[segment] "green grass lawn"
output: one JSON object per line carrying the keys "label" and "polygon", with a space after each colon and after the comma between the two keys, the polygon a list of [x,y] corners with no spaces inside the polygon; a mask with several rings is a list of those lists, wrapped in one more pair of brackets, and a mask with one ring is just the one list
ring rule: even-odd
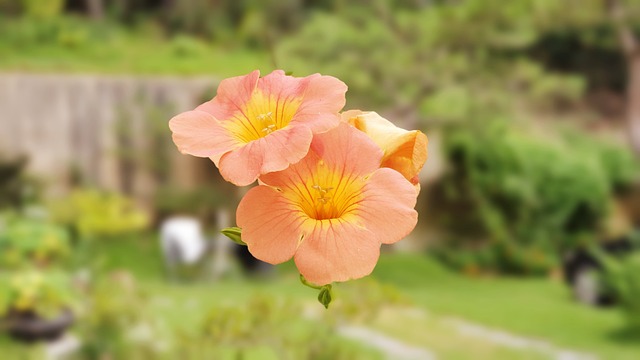
{"label": "green grass lawn", "polygon": [[245,46],[228,42],[226,45],[209,43],[204,41],[184,36],[168,38],[157,31],[128,29],[108,23],[96,25],[79,19],[63,18],[52,24],[39,24],[28,20],[0,18],[0,66],[0,71],[118,74],[151,75],[208,75],[224,77],[242,74],[257,69],[269,72],[273,67],[269,55],[263,51],[249,49]]}
{"label": "green grass lawn", "polygon": [[[640,341],[629,338],[621,329],[624,323],[621,314],[615,309],[595,309],[579,305],[573,301],[567,288],[561,282],[547,279],[489,278],[473,279],[451,273],[429,257],[417,254],[383,254],[372,278],[337,285],[335,289],[336,299],[327,312],[315,301],[316,291],[300,285],[292,263],[279,266],[272,277],[247,279],[237,274],[218,282],[195,281],[187,284],[174,284],[165,281],[156,240],[151,237],[136,241],[118,240],[97,245],[94,249],[103,272],[125,269],[134,273],[140,287],[149,298],[149,310],[172,327],[185,332],[198,331],[207,312],[227,306],[243,307],[256,298],[268,297],[300,306],[291,316],[307,316],[328,326],[345,321],[336,314],[345,314],[345,308],[356,309],[359,315],[355,321],[398,339],[409,345],[426,347],[441,359],[548,359],[548,354],[527,349],[514,349],[462,334],[450,322],[454,318],[550,343],[560,348],[594,354],[604,359],[636,359],[640,351]],[[376,283],[389,287],[401,299],[391,305],[384,303],[391,297],[381,296]],[[18,354],[24,354],[24,348],[0,337],[0,347]]]}
{"label": "green grass lawn", "polygon": [[569,289],[561,282],[547,279],[529,279],[497,277],[493,278],[472,279],[449,273],[431,259],[412,255],[393,255],[382,258],[374,274],[378,279],[395,284],[411,296],[416,303],[437,314],[454,316],[495,328],[501,329],[551,342],[556,345],[582,351],[591,352],[607,359],[637,359],[640,352],[640,340],[625,333],[623,329],[624,322],[621,312],[614,308],[597,309],[581,305],[572,300]]}
{"label": "green grass lawn", "polygon": [[259,68],[264,72],[272,69],[265,54],[244,49],[217,47],[207,47],[195,53],[181,55],[172,48],[169,43],[129,39],[125,42],[104,49],[89,47],[85,49],[66,49],[51,45],[25,49],[0,48],[0,70],[5,71],[60,73],[130,74],[137,75],[198,75],[203,74],[224,77],[243,74]]}

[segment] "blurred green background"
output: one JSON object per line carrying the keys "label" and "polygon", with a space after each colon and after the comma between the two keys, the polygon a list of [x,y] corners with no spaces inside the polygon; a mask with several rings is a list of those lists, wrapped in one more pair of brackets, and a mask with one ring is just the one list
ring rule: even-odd
{"label": "blurred green background", "polygon": [[[637,231],[640,219],[640,3],[633,0],[265,0],[0,0],[0,352],[3,358],[52,358],[57,345],[69,346],[62,359],[366,359],[637,359],[640,353],[640,262]],[[338,77],[349,86],[346,109],[374,110],[403,128],[423,130],[429,137],[429,159],[421,175],[418,228],[405,240],[384,250],[372,277],[333,286],[335,298],[328,311],[314,300],[318,293],[301,285],[292,262],[275,268],[252,262],[241,249],[217,233],[220,228],[234,225],[234,211],[243,192],[224,182],[211,162],[178,154],[166,122],[173,116],[213,97],[219,80],[255,69],[265,74],[277,68],[302,76],[317,72]],[[159,238],[162,224],[176,215],[194,217],[203,223],[207,246],[194,264],[169,267]],[[24,342],[10,335],[17,320],[59,321],[68,309],[76,321],[57,341]]]}

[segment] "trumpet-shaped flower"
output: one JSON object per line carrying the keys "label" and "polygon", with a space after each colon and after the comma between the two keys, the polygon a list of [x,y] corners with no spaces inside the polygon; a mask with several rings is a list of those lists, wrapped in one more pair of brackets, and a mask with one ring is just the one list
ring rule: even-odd
{"label": "trumpet-shaped flower", "polygon": [[416,130],[410,131],[399,128],[389,121],[380,116],[375,112],[363,112],[359,110],[351,110],[342,113],[342,120],[347,122],[351,125],[365,133],[383,150],[384,154],[382,159],[381,166],[391,168],[399,172],[415,185],[419,187],[419,182],[418,175],[427,159],[427,146],[428,140],[426,135],[420,131]]}
{"label": "trumpet-shaped flower", "polygon": [[209,157],[218,167],[222,176],[228,181],[239,186],[250,185],[261,174],[282,170],[303,158],[307,153],[314,134],[325,132],[337,126],[340,121],[338,113],[344,105],[347,85],[333,77],[316,74],[301,78],[286,76],[283,71],[275,71],[261,79],[257,70],[247,75],[223,80],[218,87],[217,95],[211,100],[199,106],[195,110],[182,113],[171,119],[169,125],[173,133],[173,140],[181,152],[201,157]]}
{"label": "trumpet-shaped flower", "polygon": [[240,202],[237,211],[237,225],[242,228],[242,239],[256,258],[272,264],[282,263],[293,257],[300,272],[308,281],[319,285],[363,277],[371,273],[377,262],[381,244],[394,243],[410,233],[417,223],[417,213],[414,209],[417,195],[413,185],[395,170],[380,167],[383,153],[379,147],[363,133],[344,123],[331,131],[314,136],[309,153],[299,162],[282,171],[270,173],[260,177],[260,185],[251,189]]}

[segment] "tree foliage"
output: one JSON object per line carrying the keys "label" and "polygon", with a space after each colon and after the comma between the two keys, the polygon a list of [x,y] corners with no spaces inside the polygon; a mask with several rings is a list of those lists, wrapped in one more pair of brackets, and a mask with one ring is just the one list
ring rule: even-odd
{"label": "tree foliage", "polygon": [[539,132],[529,126],[519,127],[507,126],[503,123],[495,122],[488,126],[474,127],[475,132],[461,131],[450,134],[447,143],[446,152],[450,165],[450,170],[438,189],[442,191],[438,215],[450,235],[443,244],[446,251],[439,253],[444,260],[455,267],[466,269],[480,269],[522,274],[543,274],[557,266],[560,257],[570,250],[591,244],[601,232],[610,204],[610,199],[616,190],[629,184],[638,174],[638,164],[626,148],[570,130],[559,136]]}

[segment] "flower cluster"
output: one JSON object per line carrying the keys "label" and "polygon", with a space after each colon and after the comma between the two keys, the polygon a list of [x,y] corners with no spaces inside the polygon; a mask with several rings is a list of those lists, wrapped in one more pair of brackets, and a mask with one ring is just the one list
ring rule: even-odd
{"label": "flower cluster", "polygon": [[283,71],[275,71],[261,78],[257,70],[247,75],[223,80],[214,98],[193,110],[176,115],[169,123],[175,144],[182,153],[209,158],[215,163],[224,179],[238,186],[247,186],[258,180],[258,185],[249,190],[239,204],[235,219],[241,230],[241,238],[253,256],[268,263],[277,264],[293,259],[302,276],[310,283],[322,285],[359,278],[370,274],[378,260],[381,245],[397,242],[411,232],[417,223],[418,215],[414,208],[419,190],[418,174],[427,159],[427,137],[421,132],[400,129],[374,112],[348,111],[340,113],[345,104],[346,84],[333,77],[316,74],[301,78],[286,76]]}

